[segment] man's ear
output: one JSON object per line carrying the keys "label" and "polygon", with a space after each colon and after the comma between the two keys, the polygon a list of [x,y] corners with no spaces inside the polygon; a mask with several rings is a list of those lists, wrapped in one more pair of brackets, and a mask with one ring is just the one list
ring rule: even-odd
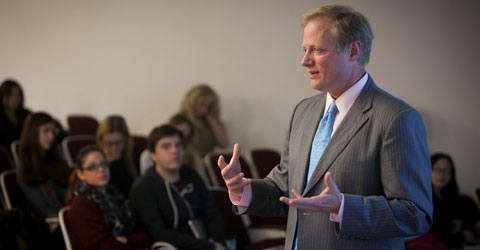
{"label": "man's ear", "polygon": [[153,162],[156,163],[157,159],[156,155],[154,154],[156,153],[150,152],[149,151],[149,155]]}
{"label": "man's ear", "polygon": [[351,43],[349,50],[350,50],[350,53],[349,57],[351,62],[356,61],[359,59],[362,50],[362,46],[360,42],[359,41],[355,41]]}

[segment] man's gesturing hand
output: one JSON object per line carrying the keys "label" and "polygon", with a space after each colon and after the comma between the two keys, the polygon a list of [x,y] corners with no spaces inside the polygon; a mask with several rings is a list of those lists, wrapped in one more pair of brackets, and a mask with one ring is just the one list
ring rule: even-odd
{"label": "man's gesturing hand", "polygon": [[296,198],[281,197],[280,201],[304,211],[311,212],[338,213],[342,201],[341,194],[338,188],[332,178],[330,172],[327,172],[324,179],[326,187],[319,195],[310,197],[304,197],[295,190],[291,190],[296,197]]}
{"label": "man's gesturing hand", "polygon": [[238,194],[243,194],[243,189],[246,185],[250,184],[251,180],[243,177],[245,176],[241,171],[241,166],[239,162],[240,153],[241,149],[239,144],[234,144],[233,155],[228,165],[226,163],[223,155],[220,156],[218,160],[218,165],[221,170],[221,174],[226,184],[226,185],[230,192]]}

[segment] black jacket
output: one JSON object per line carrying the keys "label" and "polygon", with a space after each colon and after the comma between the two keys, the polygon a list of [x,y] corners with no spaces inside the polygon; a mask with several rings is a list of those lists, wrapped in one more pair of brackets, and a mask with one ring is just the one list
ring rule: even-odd
{"label": "black jacket", "polygon": [[[182,190],[177,190],[174,184],[168,184],[170,188],[173,199],[178,209],[177,226],[178,227],[174,228],[175,219],[173,206],[171,204],[169,199],[165,182],[161,176],[157,173],[154,167],[148,169],[144,176],[138,179],[131,188],[130,197],[131,205],[134,212],[138,214],[144,223],[151,238],[154,242],[159,241],[168,242],[181,249],[214,249],[214,245],[205,240],[199,240],[194,237],[188,225],[188,221],[190,216],[187,206],[179,194],[185,191],[184,198],[190,205],[195,218],[200,218],[204,223],[207,230],[208,238],[212,238],[217,242],[225,244],[223,221],[212,197],[202,180],[195,171],[188,167],[182,166],[180,170],[180,178],[186,187]],[[188,186],[190,191],[185,193]]]}

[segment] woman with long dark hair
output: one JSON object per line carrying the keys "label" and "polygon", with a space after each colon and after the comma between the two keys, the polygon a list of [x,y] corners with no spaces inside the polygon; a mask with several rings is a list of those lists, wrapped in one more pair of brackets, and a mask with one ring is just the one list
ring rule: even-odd
{"label": "woman with long dark hair", "polygon": [[433,225],[430,231],[440,241],[450,248],[463,248],[464,243],[472,243],[475,233],[480,233],[480,215],[478,209],[473,201],[469,198],[463,195],[459,194],[459,190],[456,179],[455,168],[454,162],[450,156],[444,153],[437,153],[431,156],[432,170],[432,187],[434,211],[433,216]]}
{"label": "woman with long dark hair", "polygon": [[10,153],[11,148],[10,147],[12,142],[19,139],[23,126],[24,122],[26,118],[31,112],[24,107],[24,96],[23,91],[20,85],[16,81],[11,79],[7,79],[1,84],[0,89],[0,145],[4,146]]}
{"label": "woman with long dark hair", "polygon": [[59,209],[65,204],[65,196],[68,180],[69,170],[59,146],[55,138],[56,130],[55,120],[49,115],[42,112],[30,114],[27,118],[23,129],[19,144],[19,159],[20,163],[18,175],[18,182],[24,193],[27,199],[37,213],[46,217],[56,217]]}

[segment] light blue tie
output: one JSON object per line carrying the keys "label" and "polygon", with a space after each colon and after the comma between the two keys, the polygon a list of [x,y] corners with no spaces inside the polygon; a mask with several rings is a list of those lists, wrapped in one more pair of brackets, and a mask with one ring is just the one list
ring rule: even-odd
{"label": "light blue tie", "polygon": [[[334,125],[335,116],[338,111],[337,107],[335,102],[332,102],[330,106],[329,110],[322,119],[319,125],[314,138],[312,145],[310,156],[310,160],[308,169],[308,173],[306,183],[308,183],[322,155],[324,150],[328,144],[333,130],[333,123]],[[293,246],[293,250],[297,250],[297,231],[298,227],[297,227],[294,238]]]}
{"label": "light blue tie", "polygon": [[330,106],[329,110],[326,114],[322,119],[319,125],[314,138],[311,149],[310,157],[310,161],[309,165],[307,178],[306,183],[308,183],[329,141],[332,133],[335,116],[338,111],[337,107],[335,102],[332,102]]}

